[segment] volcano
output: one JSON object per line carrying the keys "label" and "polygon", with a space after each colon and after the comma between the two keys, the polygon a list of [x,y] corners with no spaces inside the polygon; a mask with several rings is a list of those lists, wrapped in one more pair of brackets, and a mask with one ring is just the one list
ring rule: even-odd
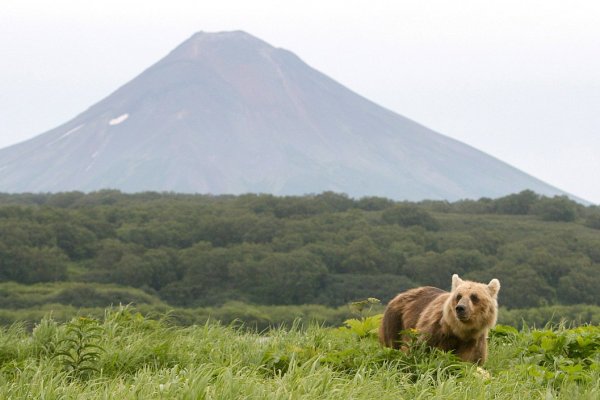
{"label": "volcano", "polygon": [[401,200],[444,199],[449,201],[465,198],[497,197],[527,189],[546,195],[560,195],[565,193],[497,159],[463,143],[442,135],[366,99],[309,66],[289,51],[275,47],[244,32],[196,33],[153,65],[110,95],[63,125],[23,142],[0,150],[0,192],[23,192],[93,191],[105,188],[118,189],[125,192],[166,191],[219,194],[268,193],[279,195],[299,195],[326,191],[343,192],[353,197],[380,196]]}

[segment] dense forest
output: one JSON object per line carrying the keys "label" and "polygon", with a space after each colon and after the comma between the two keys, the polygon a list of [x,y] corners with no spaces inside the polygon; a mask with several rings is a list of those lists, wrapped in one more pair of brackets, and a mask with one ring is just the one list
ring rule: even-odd
{"label": "dense forest", "polygon": [[[51,303],[83,307],[97,307],[121,303],[152,303],[152,298],[171,307],[214,307],[234,301],[257,305],[289,305],[316,304],[335,308],[355,300],[374,297],[386,302],[398,292],[419,285],[434,285],[449,290],[451,274],[458,273],[464,278],[486,282],[495,277],[502,282],[499,303],[508,309],[600,304],[600,209],[596,206],[583,206],[564,197],[546,197],[527,191],[496,199],[465,200],[452,203],[442,201],[398,202],[376,197],[354,199],[333,192],[295,197],[264,195],[216,196],[150,192],[134,194],[105,190],[86,194],[79,192],[51,194],[0,194],[0,283],[0,309],[17,309]],[[52,286],[41,295],[22,295],[31,284]]]}

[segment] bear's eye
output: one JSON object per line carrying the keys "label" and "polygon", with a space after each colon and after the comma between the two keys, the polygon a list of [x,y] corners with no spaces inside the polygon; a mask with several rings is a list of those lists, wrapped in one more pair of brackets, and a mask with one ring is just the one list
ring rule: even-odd
{"label": "bear's eye", "polygon": [[456,297],[456,301],[460,301],[462,297],[462,296],[461,294],[457,294]]}
{"label": "bear's eye", "polygon": [[474,294],[473,293],[470,297],[470,298],[473,303],[477,303],[479,300],[478,296]]}

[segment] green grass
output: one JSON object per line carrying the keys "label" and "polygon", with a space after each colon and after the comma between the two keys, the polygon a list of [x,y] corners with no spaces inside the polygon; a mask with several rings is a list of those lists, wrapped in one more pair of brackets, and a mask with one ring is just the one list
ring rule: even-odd
{"label": "green grass", "polygon": [[224,326],[215,322],[183,328],[172,326],[167,316],[158,321],[145,318],[128,308],[110,309],[99,319],[77,317],[68,323],[59,323],[49,318],[41,319],[31,331],[17,323],[0,331],[0,399],[286,399],[545,399],[595,399],[600,397],[600,328],[594,326],[520,331],[502,325],[491,335],[489,360],[485,366],[488,377],[473,365],[461,362],[449,354],[416,346],[407,353],[380,347],[373,334],[378,322],[373,317],[355,320],[340,328],[328,328],[316,325],[304,327],[298,322],[288,327],[257,332],[239,327]]}

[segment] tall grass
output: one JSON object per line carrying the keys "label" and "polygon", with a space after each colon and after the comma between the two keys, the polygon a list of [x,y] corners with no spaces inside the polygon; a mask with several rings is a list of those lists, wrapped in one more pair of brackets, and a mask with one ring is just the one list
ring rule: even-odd
{"label": "tall grass", "polygon": [[[489,359],[483,372],[472,365],[461,362],[449,354],[416,346],[406,353],[380,347],[373,335],[372,322],[365,318],[340,328],[327,328],[316,325],[303,326],[300,322],[284,327],[258,332],[238,327],[227,326],[214,322],[184,328],[171,326],[168,319],[151,320],[126,308],[108,310],[102,318],[81,320],[77,318],[68,323],[59,323],[45,317],[30,331],[17,323],[0,331],[0,399],[326,399],[554,399],[600,399],[600,330],[596,327],[518,332],[509,328],[499,329],[491,338]],[[99,354],[87,363],[92,368],[78,371],[62,353],[78,347],[68,347],[68,339],[73,337],[75,325],[84,339],[78,342],[80,347],[90,346]]]}

